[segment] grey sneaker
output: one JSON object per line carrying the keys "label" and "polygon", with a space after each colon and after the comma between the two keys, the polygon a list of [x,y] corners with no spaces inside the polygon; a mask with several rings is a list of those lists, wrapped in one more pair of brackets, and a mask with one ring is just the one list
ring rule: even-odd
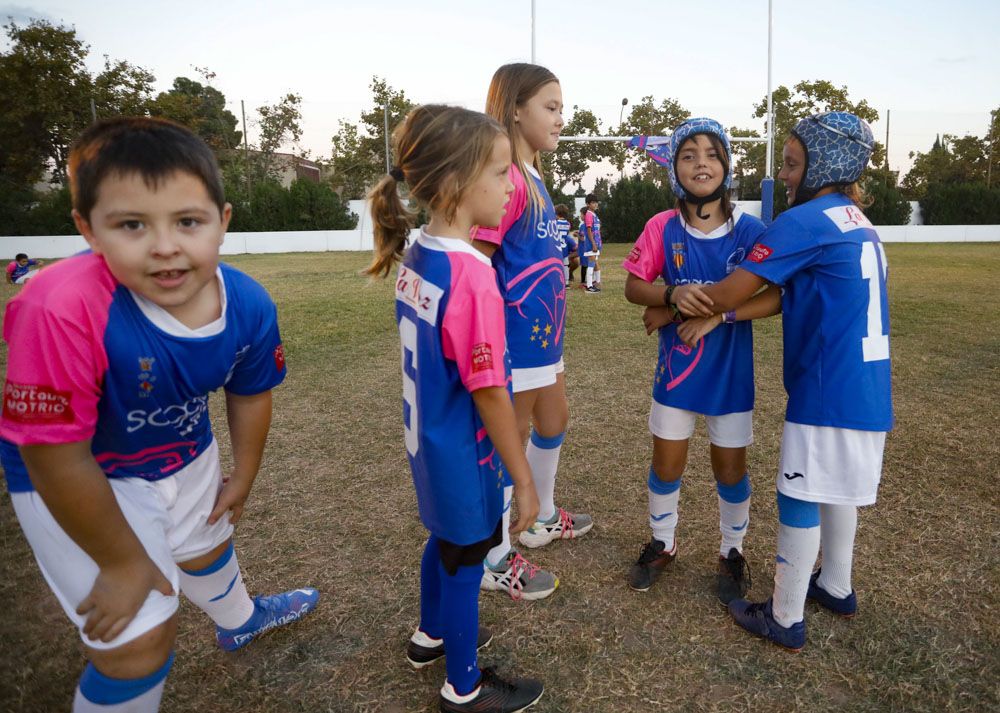
{"label": "grey sneaker", "polygon": [[557,539],[572,539],[584,535],[592,529],[594,522],[590,515],[570,513],[562,508],[559,508],[550,520],[546,522],[537,521],[530,527],[520,533],[519,539],[522,544],[530,548],[536,548],[541,547]]}
{"label": "grey sneaker", "polygon": [[506,558],[495,569],[486,563],[481,583],[481,591],[506,591],[514,600],[521,599],[530,601],[545,598],[554,592],[559,584],[559,580],[553,574],[530,563],[512,548]]}

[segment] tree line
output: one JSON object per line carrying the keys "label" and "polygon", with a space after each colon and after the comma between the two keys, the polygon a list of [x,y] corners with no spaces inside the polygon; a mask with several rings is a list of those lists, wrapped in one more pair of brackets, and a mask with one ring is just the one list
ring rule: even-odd
{"label": "tree line", "polygon": [[[92,75],[83,64],[90,50],[72,29],[36,20],[25,26],[4,25],[11,49],[0,57],[0,102],[6,109],[0,117],[0,231],[9,234],[72,234],[65,171],[68,148],[75,136],[97,116],[146,115],[166,117],[190,127],[213,148],[222,168],[227,196],[235,206],[232,230],[290,230],[352,228],[357,220],[347,209],[346,200],[362,198],[385,171],[386,123],[390,132],[417,103],[376,75],[370,83],[371,103],[356,123],[342,120],[331,141],[329,158],[314,159],[326,169],[320,184],[300,180],[285,189],[279,181],[278,148],[301,140],[301,96],[292,92],[254,110],[258,141],[248,142],[208,69],[196,68],[197,78],[177,77],[169,90],[153,95],[154,74],[143,68],[105,56],[104,69]],[[1000,176],[992,177],[992,163],[1000,160],[1000,111],[993,111],[984,137],[941,135],[927,152],[912,152],[913,166],[902,178],[887,165],[885,147],[878,142],[862,181],[873,202],[866,212],[875,224],[905,224],[910,218],[909,200],[921,201],[926,222],[1000,223]],[[605,199],[602,219],[610,238],[629,241],[657,207],[674,203],[665,169],[620,142],[561,142],[555,152],[543,155],[543,168],[553,201],[572,204],[572,198],[592,192]],[[880,115],[866,99],[854,100],[846,87],[819,80],[778,87],[772,97],[775,135],[773,165],[779,166],[781,147],[798,118],[820,111],[847,110],[875,123]],[[564,130],[565,135],[663,135],[692,114],[678,99],[646,96],[632,106],[619,125],[606,125],[590,110],[574,104]],[[738,199],[758,200],[766,163],[766,143],[733,143],[733,177]],[[753,108],[760,127],[730,127],[733,137],[760,137],[766,130],[767,99],[763,97]],[[601,178],[587,191],[582,182],[593,163],[609,161],[620,177]],[[775,213],[786,208],[784,191],[776,190]]]}

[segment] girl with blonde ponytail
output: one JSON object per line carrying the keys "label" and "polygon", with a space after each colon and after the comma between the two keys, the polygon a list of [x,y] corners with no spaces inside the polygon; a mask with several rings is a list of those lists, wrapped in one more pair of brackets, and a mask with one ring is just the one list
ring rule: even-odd
{"label": "girl with blonde ponytail", "polygon": [[[517,533],[535,521],[539,505],[517,428],[510,393],[503,304],[491,262],[470,244],[473,225],[499,223],[514,187],[508,179],[511,156],[510,142],[502,126],[484,114],[453,107],[430,105],[414,108],[394,134],[396,165],[369,194],[375,234],[375,258],[366,272],[383,278],[401,261],[395,284],[397,322],[401,338],[404,439],[422,521],[430,533],[421,562],[420,623],[407,644],[406,657],[416,669],[446,657],[446,680],[440,691],[439,708],[443,711],[515,711],[531,706],[542,695],[542,683],[529,678],[503,680],[490,668],[480,671],[476,652],[493,638],[488,629],[479,625],[478,598],[485,554],[503,538],[503,474],[512,478],[520,516],[512,528]],[[408,184],[410,195],[427,208],[431,219],[408,249],[406,245],[414,216],[399,196],[399,183]]]}

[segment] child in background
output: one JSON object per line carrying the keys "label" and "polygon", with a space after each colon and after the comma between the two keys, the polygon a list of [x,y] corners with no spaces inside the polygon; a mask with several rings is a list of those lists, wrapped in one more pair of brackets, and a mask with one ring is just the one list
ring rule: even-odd
{"label": "child in background", "polygon": [[599,206],[599,201],[593,193],[585,197],[587,210],[584,216],[584,225],[581,225],[581,230],[585,229],[589,241],[588,248],[590,260],[590,274],[586,276],[588,291],[601,292],[601,273],[599,260],[602,247],[601,223],[596,211]]}
{"label": "child in background", "polygon": [[[272,412],[271,391],[287,374],[275,306],[259,283],[218,260],[231,212],[212,151],[187,129],[163,120],[118,118],[93,124],[74,144],[68,161],[76,226],[93,251],[63,260],[37,277],[7,306],[3,337],[10,347],[0,432],[0,453],[14,510],[46,581],[79,631],[89,660],[72,703],[74,712],[156,711],[173,661],[179,590],[214,620],[219,647],[232,652],[270,629],[298,620],[316,606],[318,591],[299,589],[269,597],[249,598],[234,551],[233,527],[242,514],[261,461]],[[208,393],[224,386],[234,468],[224,479],[208,413]]]}
{"label": "child in background", "polygon": [[[659,327],[659,357],[655,373],[649,426],[653,436],[653,457],[648,476],[649,523],[653,533],[628,573],[629,587],[646,592],[678,554],[675,536],[682,474],[686,467],[689,443],[699,414],[704,415],[708,426],[711,462],[718,493],[721,539],[715,593],[723,604],[746,594],[751,578],[742,551],[748,524],[751,486],[746,463],[746,448],[752,441],[752,412],[754,397],[752,328],[747,319],[778,304],[776,288],[728,317],[726,328],[703,338],[696,333],[686,345],[682,329],[697,330],[704,326],[694,322],[680,326],[675,311],[668,309],[670,295],[677,285],[713,283],[726,277],[745,257],[765,228],[760,220],[733,207],[727,194],[731,180],[729,140],[722,126],[713,119],[690,119],[673,130],[670,145],[670,180],[677,199],[677,208],[652,217],[622,266],[629,272],[624,293],[630,302],[649,306],[644,317],[647,333]],[[661,277],[664,285],[652,284]]]}
{"label": "child in background", "polygon": [[38,271],[44,264],[44,260],[38,259],[30,259],[26,253],[19,253],[15,256],[15,260],[10,262],[6,269],[6,280],[8,284],[23,284],[36,275]]}
{"label": "child in background", "polygon": [[580,288],[590,293],[595,293],[601,291],[593,288],[593,270],[595,250],[592,238],[592,231],[588,229],[587,218],[589,211],[588,205],[584,204],[580,210],[578,233],[578,250],[581,273]]}
{"label": "child in background", "polygon": [[[571,513],[555,505],[555,481],[569,414],[564,375],[563,353],[566,299],[555,212],[541,175],[539,151],[554,151],[563,125],[561,88],[556,76],[540,65],[519,63],[502,66],[494,73],[487,99],[487,112],[503,125],[511,138],[512,158],[510,177],[515,187],[505,216],[492,228],[479,227],[474,236],[476,246],[493,259],[506,307],[508,345],[510,349],[515,410],[519,433],[528,444],[526,453],[539,499],[539,519],[518,536],[526,547],[539,547],[558,539],[578,537],[589,532],[594,523],[589,515]],[[559,581],[550,573],[532,566],[506,540],[488,553],[483,588],[510,592],[512,596],[546,596],[554,591]]]}
{"label": "child in background", "polygon": [[[777,479],[779,525],[773,598],[757,604],[739,598],[728,605],[738,625],[787,649],[800,650],[806,643],[804,608],[807,597],[840,616],[854,616],[858,603],[851,579],[858,506],[875,504],[880,479],[885,439],[893,424],[886,256],[880,238],[860,208],[867,203],[857,184],[871,157],[875,141],[868,123],[851,113],[835,111],[817,114],[798,121],[784,147],[780,179],[785,182],[789,209],[782,213],[761,237],[744,262],[726,279],[714,285],[678,287],[670,299],[686,314],[707,317],[732,310],[768,283],[782,287],[780,307],[783,314],[784,378],[788,399]],[[822,544],[822,568],[811,571]]]}
{"label": "child in background", "polygon": [[[514,187],[507,178],[512,155],[506,131],[489,116],[459,108],[429,105],[414,109],[393,136],[399,164],[374,188],[370,196],[377,254],[367,273],[384,277],[402,256],[395,287],[397,320],[401,337],[405,444],[415,486],[421,520],[431,533],[422,557],[420,624],[407,645],[407,659],[418,669],[446,656],[446,680],[440,691],[440,711],[522,711],[540,698],[543,684],[531,679],[502,680],[491,668],[479,670],[476,651],[491,640],[491,632],[478,626],[478,600],[486,553],[502,539],[504,471],[513,479],[520,516],[511,529],[519,532],[533,523],[539,509],[529,466],[522,449],[510,395],[503,303],[489,259],[472,246],[470,234],[474,224],[497,225]],[[403,254],[414,216],[399,198],[398,183],[406,181],[411,195],[426,207],[431,218],[414,244]]]}
{"label": "child in background", "polygon": [[554,207],[557,218],[556,224],[558,233],[557,244],[561,249],[563,257],[563,264],[564,282],[568,288],[569,282],[570,270],[569,266],[570,260],[569,256],[570,252],[570,236],[571,224],[569,220],[569,210],[567,206],[563,204],[559,204]]}

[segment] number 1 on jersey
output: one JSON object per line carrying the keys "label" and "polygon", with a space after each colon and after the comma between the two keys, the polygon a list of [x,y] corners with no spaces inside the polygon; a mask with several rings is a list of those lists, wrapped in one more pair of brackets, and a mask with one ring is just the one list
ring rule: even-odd
{"label": "number 1 on jersey", "polygon": [[[860,261],[862,277],[869,281],[869,301],[867,311],[867,336],[862,338],[863,361],[868,362],[889,359],[889,340],[888,335],[883,334],[883,320],[881,298],[887,274],[887,263],[884,248],[881,243],[866,242],[862,244],[861,260]],[[881,270],[879,264],[879,256],[881,260]]]}
{"label": "number 1 on jersey", "polygon": [[419,419],[416,401],[417,353],[417,325],[410,319],[404,316],[400,318],[399,327],[401,342],[402,372],[403,384],[404,418],[405,443],[407,451],[411,457],[416,456],[419,446],[418,428]]}

